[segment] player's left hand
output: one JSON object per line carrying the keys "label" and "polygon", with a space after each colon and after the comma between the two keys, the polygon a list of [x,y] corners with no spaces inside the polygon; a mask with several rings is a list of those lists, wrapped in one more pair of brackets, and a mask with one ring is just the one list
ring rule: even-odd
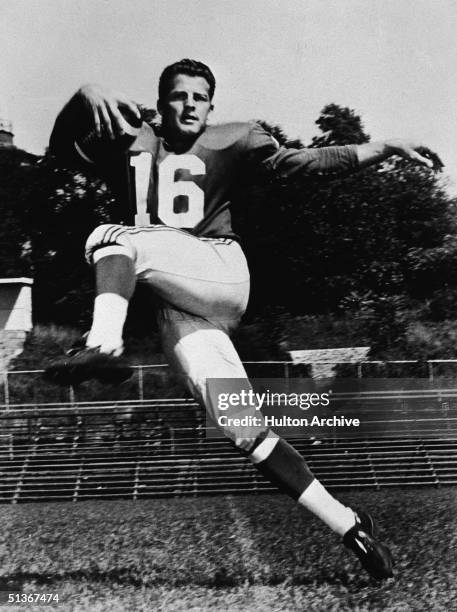
{"label": "player's left hand", "polygon": [[426,167],[435,171],[441,171],[444,166],[443,162],[437,154],[429,148],[421,144],[412,141],[402,140],[388,140],[385,144],[389,147],[391,154],[398,155],[404,158]]}

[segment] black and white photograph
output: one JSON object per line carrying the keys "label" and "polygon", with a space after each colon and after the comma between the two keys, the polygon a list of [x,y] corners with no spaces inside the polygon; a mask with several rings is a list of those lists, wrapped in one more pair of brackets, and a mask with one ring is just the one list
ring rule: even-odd
{"label": "black and white photograph", "polygon": [[457,612],[457,142],[457,3],[445,0],[0,0],[0,611],[150,612]]}

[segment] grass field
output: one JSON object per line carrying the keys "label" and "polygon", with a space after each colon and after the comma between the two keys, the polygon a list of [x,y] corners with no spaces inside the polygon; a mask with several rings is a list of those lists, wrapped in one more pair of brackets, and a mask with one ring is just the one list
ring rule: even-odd
{"label": "grass field", "polygon": [[2,605],[1,610],[55,610],[134,612],[145,611],[224,610],[232,612],[284,611],[457,611],[457,488],[418,490],[356,491],[339,496],[345,503],[366,507],[380,520],[382,535],[390,544],[396,559],[396,578],[380,586],[359,570],[358,563],[333,534],[289,500],[279,495],[190,498],[146,501],[104,501],[10,505],[0,506],[1,529],[0,542],[2,590],[8,590],[13,582],[24,593],[59,593],[62,602],[54,607]]}

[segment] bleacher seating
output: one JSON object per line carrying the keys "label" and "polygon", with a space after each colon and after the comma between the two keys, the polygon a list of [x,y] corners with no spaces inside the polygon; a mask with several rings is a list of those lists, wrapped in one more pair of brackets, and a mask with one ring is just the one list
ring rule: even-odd
{"label": "bleacher seating", "polygon": [[[3,425],[0,440],[0,502],[19,502],[45,500],[80,500],[92,498],[121,497],[136,499],[167,496],[271,491],[275,490],[225,438],[206,436],[204,415],[198,405],[188,400],[172,402],[148,402],[134,407],[137,411],[131,421],[125,420],[133,405],[115,409],[109,406],[47,407],[41,411],[21,409],[2,414]],[[316,476],[330,488],[405,486],[457,484],[457,436],[445,438],[415,437],[389,437],[360,439],[293,440],[294,445],[305,457]],[[183,412],[187,410],[193,425],[182,426]]]}
{"label": "bleacher seating", "polygon": [[[14,403],[9,395],[8,402],[0,406],[0,503],[53,500],[74,501],[95,498],[119,498],[140,499],[183,495],[256,493],[276,491],[227,440],[208,427],[204,410],[191,399],[155,399],[76,401],[72,395],[69,401]],[[411,392],[367,393],[362,401],[366,426],[362,436],[355,431],[343,437],[335,430],[318,439],[303,437],[292,439],[293,444],[303,455],[318,478],[331,488],[457,485],[457,390],[448,384],[428,389]]]}

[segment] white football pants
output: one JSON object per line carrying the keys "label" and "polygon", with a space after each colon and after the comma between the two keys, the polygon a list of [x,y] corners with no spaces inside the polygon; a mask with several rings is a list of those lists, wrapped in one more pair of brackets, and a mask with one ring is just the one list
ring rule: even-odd
{"label": "white football pants", "polygon": [[[86,245],[87,260],[92,263],[107,255],[124,254],[133,259],[138,282],[147,283],[161,300],[158,320],[164,352],[172,367],[184,377],[194,397],[203,404],[217,424],[221,415],[239,418],[244,416],[261,417],[254,405],[240,406],[229,414],[220,412],[215,388],[220,389],[220,383],[213,387],[210,379],[238,379],[230,385],[230,392],[248,391],[250,387],[244,367],[228,335],[238,324],[246,308],[249,294],[249,273],[245,257],[239,244],[231,239],[198,238],[184,231],[165,226],[129,227],[117,225],[102,225],[91,234]],[[229,419],[224,419],[224,424],[220,425],[226,435],[242,448],[248,450],[259,433],[267,430],[265,426],[234,426]]]}

